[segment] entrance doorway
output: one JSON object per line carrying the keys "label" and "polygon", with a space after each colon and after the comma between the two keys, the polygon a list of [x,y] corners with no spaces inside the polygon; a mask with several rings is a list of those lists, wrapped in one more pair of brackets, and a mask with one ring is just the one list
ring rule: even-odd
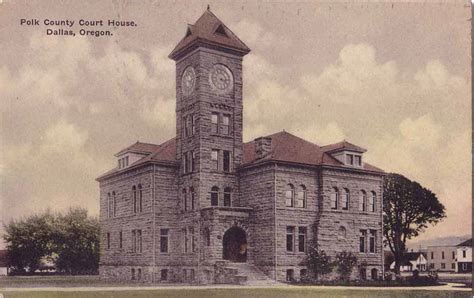
{"label": "entrance doorway", "polygon": [[228,260],[232,262],[246,262],[247,258],[247,243],[246,234],[244,230],[238,227],[232,227],[226,231],[223,237],[223,259]]}

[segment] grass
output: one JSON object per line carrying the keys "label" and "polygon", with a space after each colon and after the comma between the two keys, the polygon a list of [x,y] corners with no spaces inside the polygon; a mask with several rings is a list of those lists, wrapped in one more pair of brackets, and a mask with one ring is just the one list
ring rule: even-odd
{"label": "grass", "polygon": [[[168,298],[183,297],[206,297],[243,298],[250,297],[267,298],[300,297],[304,298],[308,297],[385,297],[389,298],[395,297],[471,297],[471,292],[467,291],[407,290],[392,290],[382,289],[371,290],[362,288],[358,289],[328,289],[323,287],[299,286],[292,286],[273,288],[215,288],[180,288],[164,287],[160,289],[144,289],[139,287],[144,284],[130,283],[113,283],[101,281],[97,276],[31,276],[27,277],[0,277],[0,293],[5,298],[14,297],[40,297],[55,298],[64,297],[68,298],[85,297],[164,297]],[[65,287],[69,290],[57,292],[34,289],[40,287]],[[111,291],[100,287],[119,287],[136,287],[136,289]],[[5,291],[5,288],[32,288],[25,291]],[[89,291],[74,291],[74,287],[94,287]],[[148,283],[144,286],[153,286]]]}
{"label": "grass", "polygon": [[66,292],[32,291],[24,292],[3,292],[4,298],[16,297],[29,298],[38,297],[57,298],[68,297],[73,298],[86,297],[164,297],[168,298],[189,297],[203,297],[244,298],[248,297],[271,298],[296,297],[300,298],[319,297],[325,298],[334,297],[380,297],[384,298],[407,297],[425,298],[432,297],[471,297],[471,292],[443,291],[409,290],[367,290],[361,289],[354,290],[293,288],[266,289],[233,288],[227,289],[204,289],[200,288],[192,289],[188,289],[166,288],[158,290],[113,291],[108,291]]}

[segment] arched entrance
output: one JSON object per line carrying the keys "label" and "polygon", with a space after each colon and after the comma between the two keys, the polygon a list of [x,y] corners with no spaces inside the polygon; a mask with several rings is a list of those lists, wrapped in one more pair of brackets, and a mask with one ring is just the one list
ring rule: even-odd
{"label": "arched entrance", "polygon": [[246,233],[242,228],[238,227],[232,227],[224,233],[223,240],[223,259],[228,260],[232,262],[246,262],[247,258],[247,244]]}

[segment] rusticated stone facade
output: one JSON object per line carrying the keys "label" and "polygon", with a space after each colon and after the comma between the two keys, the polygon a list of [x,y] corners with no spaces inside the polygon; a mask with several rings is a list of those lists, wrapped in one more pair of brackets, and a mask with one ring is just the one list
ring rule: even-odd
{"label": "rusticated stone facade", "polygon": [[242,81],[242,59],[250,50],[218,19],[208,9],[195,25],[189,26],[186,35],[169,56],[176,61],[176,137],[160,145],[136,143],[118,153],[119,166],[98,178],[100,185],[101,252],[100,273],[104,279],[156,283],[182,282],[199,284],[218,283],[244,283],[249,280],[241,273],[259,270],[266,278],[281,281],[287,281],[300,279],[307,269],[303,263],[310,244],[316,244],[333,258],[341,251],[351,252],[357,256],[358,264],[353,273],[352,278],[379,278],[382,274],[382,185],[383,171],[364,162],[362,158],[366,150],[345,141],[321,147],[283,131],[246,143],[242,143],[243,112]]}

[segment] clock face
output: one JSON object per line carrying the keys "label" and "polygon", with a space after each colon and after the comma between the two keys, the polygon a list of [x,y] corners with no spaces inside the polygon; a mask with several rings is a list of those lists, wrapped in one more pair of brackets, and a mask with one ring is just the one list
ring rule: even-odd
{"label": "clock face", "polygon": [[233,77],[231,71],[225,66],[221,64],[215,64],[211,70],[209,79],[211,87],[219,94],[223,94],[227,93],[231,91],[233,87]]}
{"label": "clock face", "polygon": [[193,92],[195,85],[196,78],[194,69],[192,66],[188,66],[183,73],[181,81],[183,95],[189,95]]}

